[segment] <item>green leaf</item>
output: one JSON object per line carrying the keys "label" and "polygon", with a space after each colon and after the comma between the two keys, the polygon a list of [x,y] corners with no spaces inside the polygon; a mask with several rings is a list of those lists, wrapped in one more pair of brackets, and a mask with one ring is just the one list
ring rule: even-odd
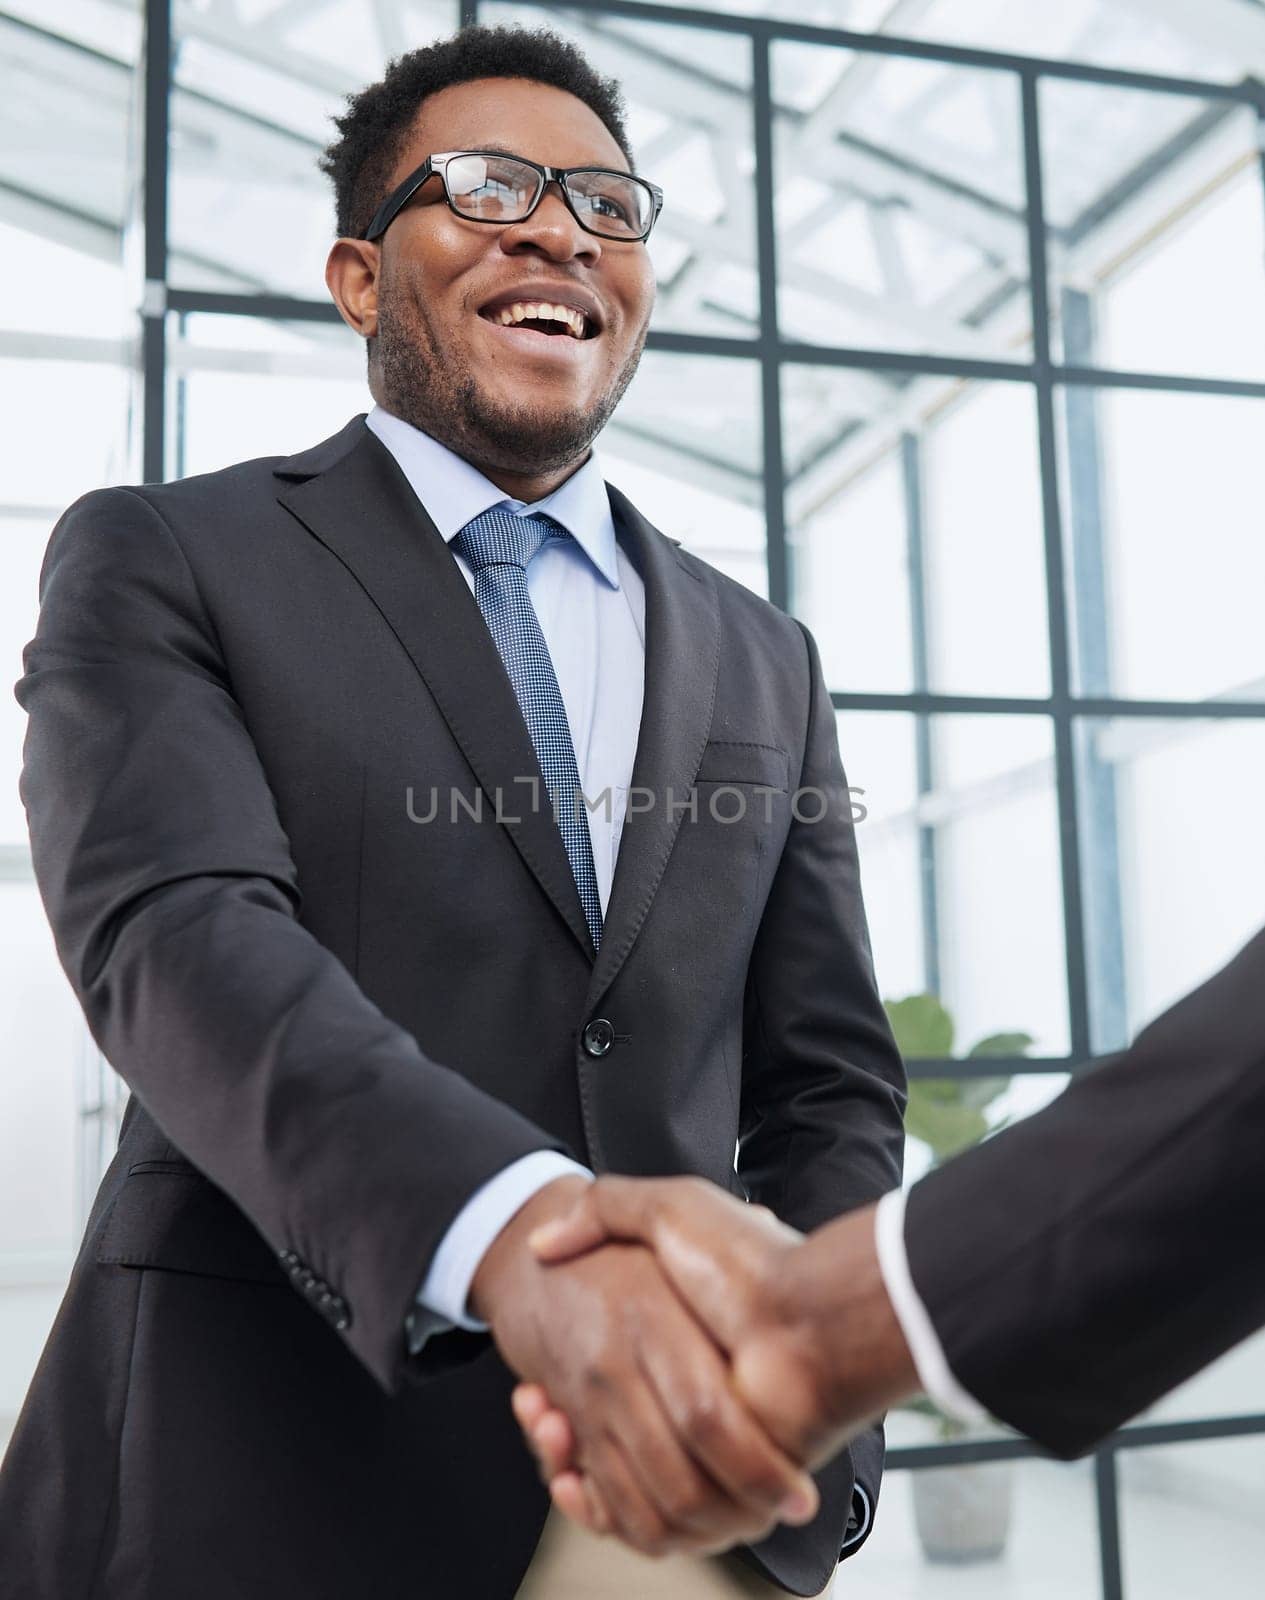
{"label": "green leaf", "polygon": [[965,1102],[962,1092],[965,1084],[952,1080],[915,1080],[911,1085],[905,1120],[906,1132],[929,1146],[938,1164],[981,1140],[989,1129],[988,1118],[980,1108]]}
{"label": "green leaf", "polygon": [[[980,1078],[915,1079],[910,1085],[906,1122],[907,1133],[930,1147],[935,1164],[942,1163],[995,1131],[987,1110],[1011,1086],[1011,1076],[999,1075]],[[955,1030],[952,1016],[937,996],[925,993],[883,1002],[901,1055],[908,1059],[934,1059],[952,1056]],[[1029,1034],[1015,1029],[982,1038],[969,1053],[973,1059],[1024,1055],[1034,1042]]]}
{"label": "green leaf", "polygon": [[994,1077],[965,1079],[961,1081],[962,1104],[984,1111],[995,1100],[1009,1088],[1012,1080],[1008,1075]]}
{"label": "green leaf", "polygon": [[1033,1037],[1023,1031],[996,1033],[985,1038],[976,1043],[968,1053],[968,1057],[975,1058],[997,1056],[1020,1056],[1025,1055],[1034,1042]]}
{"label": "green leaf", "polygon": [[900,1053],[907,1058],[925,1058],[946,1057],[952,1054],[954,1027],[950,1014],[935,995],[923,993],[884,1003]]}

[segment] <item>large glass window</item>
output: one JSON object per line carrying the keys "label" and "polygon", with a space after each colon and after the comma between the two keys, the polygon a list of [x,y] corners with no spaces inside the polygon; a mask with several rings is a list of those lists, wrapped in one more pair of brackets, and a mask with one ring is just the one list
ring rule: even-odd
{"label": "large glass window", "polygon": [[776,46],[772,60],[780,323],[784,337],[814,345],[856,346],[980,357],[1004,357],[1025,351],[1031,331],[1018,81],[1010,74],[789,43]]}
{"label": "large glass window", "polygon": [[[139,5],[80,0],[71,5],[7,5],[0,26],[5,93],[0,98],[0,344],[0,651],[0,1010],[5,1022],[0,1078],[0,1451],[4,1446],[62,1294],[83,1223],[80,1142],[95,1113],[82,1091],[86,1063],[98,1059],[59,961],[33,878],[26,821],[18,789],[25,718],[11,691],[23,670],[22,651],[36,629],[40,569],[52,526],[71,501],[99,486],[136,481],[138,284],[136,279],[137,97],[142,21]],[[95,1158],[90,1168],[93,1188],[101,1167]]]}
{"label": "large glass window", "polygon": [[1061,391],[1063,453],[1078,688],[1085,694],[1182,701],[1208,699],[1260,700],[1265,693],[1265,632],[1260,625],[1259,597],[1265,590],[1265,539],[1261,535],[1265,482],[1259,444],[1265,420],[1265,397],[1163,390],[1091,389],[1076,386]]}
{"label": "large glass window", "polygon": [[1067,365],[1103,365],[1126,371],[1170,371],[1256,380],[1265,369],[1265,309],[1261,288],[1265,235],[1265,207],[1261,207],[1257,115],[1249,106],[1079,82],[1044,80],[1040,90],[1049,269],[1055,333]]}
{"label": "large glass window", "polygon": [[[1124,1566],[1130,1591],[1154,1600],[1180,1600],[1197,1591],[1226,1595],[1249,1594],[1265,1564],[1265,1529],[1260,1516],[1259,1489],[1265,1478],[1265,1436],[1174,1444],[1126,1453],[1121,1458],[1121,1528]],[[1170,1538],[1173,1527],[1181,1525],[1181,1538]]]}
{"label": "large glass window", "polygon": [[1079,726],[1079,774],[1087,873],[1094,895],[1088,931],[1095,1049],[1119,1049],[1149,1020],[1225,963],[1262,923],[1265,900],[1265,834],[1260,826],[1260,775],[1265,772],[1265,719],[1086,718]]}
{"label": "large glass window", "polygon": [[292,454],[339,430],[356,411],[368,411],[374,404],[366,383],[363,344],[344,323],[287,322],[245,316],[168,313],[168,448],[180,477],[213,470],[252,456]]}
{"label": "large glass window", "polygon": [[767,575],[765,539],[761,408],[758,367],[750,361],[648,350],[614,417],[596,445],[608,481],[624,491],[650,521],[731,577],[764,595]]}
{"label": "large glass window", "polygon": [[984,383],[898,371],[795,365],[782,368],[785,483],[792,607],[819,635],[828,684],[843,693],[929,689],[959,694],[1048,695],[1050,685],[1040,470],[1034,396],[1028,384]]}
{"label": "large glass window", "polygon": [[896,713],[845,712],[838,715],[840,750],[858,814],[857,836],[876,970],[883,995],[892,999],[922,992],[935,994],[954,1020],[953,1042],[939,1054],[966,1056],[980,1041],[999,1034],[1025,1034],[1036,1057],[1065,1057],[1069,1044],[1052,730],[1047,718],[942,716],[926,718]]}

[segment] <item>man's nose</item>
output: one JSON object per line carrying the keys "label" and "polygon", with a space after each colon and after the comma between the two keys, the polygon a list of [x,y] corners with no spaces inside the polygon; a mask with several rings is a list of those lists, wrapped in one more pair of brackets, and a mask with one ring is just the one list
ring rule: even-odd
{"label": "man's nose", "polygon": [[584,255],[594,261],[601,255],[601,242],[599,238],[583,229],[572,214],[562,194],[557,180],[550,180],[542,197],[531,215],[520,222],[506,225],[501,234],[503,248],[508,251],[534,245],[546,252],[553,260],[565,260]]}

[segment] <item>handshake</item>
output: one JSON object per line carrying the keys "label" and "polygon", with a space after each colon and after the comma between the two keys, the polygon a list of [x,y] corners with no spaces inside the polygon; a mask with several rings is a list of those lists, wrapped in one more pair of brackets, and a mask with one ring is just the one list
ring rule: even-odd
{"label": "handshake", "polygon": [[702,1179],[563,1178],[541,1189],[494,1241],[471,1284],[471,1303],[520,1381],[513,1408],[559,1510],[593,1533],[615,1535],[646,1555],[716,1552],[766,1537],[778,1523],[805,1524],[818,1512],[818,1494],[808,1469],[821,1465],[890,1405],[919,1388],[913,1362],[883,1285],[875,1250],[872,1205],[842,1218],[806,1238],[762,1208],[742,1203]]}

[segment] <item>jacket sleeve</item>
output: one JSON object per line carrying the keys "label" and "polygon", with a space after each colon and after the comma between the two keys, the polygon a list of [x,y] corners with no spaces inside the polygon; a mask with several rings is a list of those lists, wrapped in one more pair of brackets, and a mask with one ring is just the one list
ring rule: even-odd
{"label": "jacket sleeve", "polygon": [[425,1265],[464,1200],[496,1172],[531,1150],[559,1147],[548,1134],[429,1057],[365,996],[342,963],[303,927],[301,886],[263,766],[231,687],[217,638],[183,551],[159,511],[137,490],[108,488],[83,496],[62,515],[51,536],[41,576],[39,621],[14,692],[29,716],[19,790],[28,814],[35,874],[60,959],[98,1045],[174,1145],[239,1207],[278,1254],[292,1251],[342,1295],[348,1320],[342,1336],[379,1384],[394,1392],[407,1370],[405,1320]]}
{"label": "jacket sleeve", "polygon": [[991,1412],[1062,1457],[1076,1456],[1265,1323],[1265,1273],[1261,1269],[1260,1224],[1265,1208],[1265,944],[1262,931],[1226,967],[1144,1029],[1130,1049],[1083,1073],[1052,1105],[932,1174],[910,1190],[904,1233],[912,1275],[956,1378]]}
{"label": "jacket sleeve", "polygon": [[[850,796],[839,752],[835,716],[812,633],[797,623],[805,644],[808,716],[797,819],[795,811],[756,937],[746,985],[739,1174],[749,1195],[804,1232],[878,1197],[901,1184],[905,1073],[877,989],[863,904]],[[825,1469],[836,1499],[846,1476],[848,1495],[854,1471],[876,1507],[883,1456],[882,1426],[870,1430]]]}

